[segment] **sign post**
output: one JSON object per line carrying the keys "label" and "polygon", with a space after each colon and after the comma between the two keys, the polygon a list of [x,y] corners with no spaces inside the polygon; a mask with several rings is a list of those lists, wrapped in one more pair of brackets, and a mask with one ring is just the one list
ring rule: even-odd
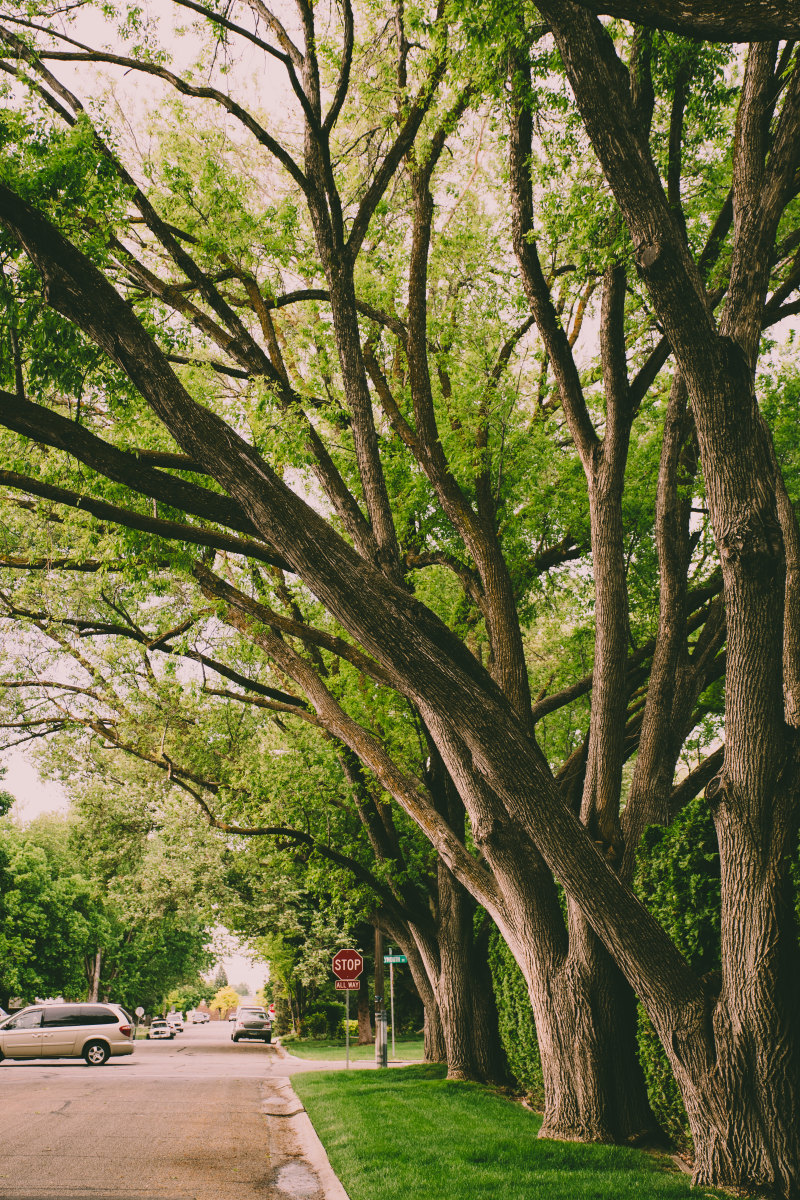
{"label": "sign post", "polygon": [[350,991],[359,990],[360,986],[359,978],[363,970],[363,959],[360,953],[354,949],[345,949],[337,951],[332,960],[332,966],[333,972],[336,976],[335,989],[346,993],[345,1006],[346,1056],[346,1069],[349,1069],[349,1047],[350,1041],[349,1018],[349,999]]}

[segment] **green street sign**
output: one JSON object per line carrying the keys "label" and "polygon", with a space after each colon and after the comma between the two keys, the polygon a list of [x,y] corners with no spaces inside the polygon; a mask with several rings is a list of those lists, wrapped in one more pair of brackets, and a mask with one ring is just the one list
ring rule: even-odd
{"label": "green street sign", "polygon": [[385,964],[402,964],[407,963],[407,956],[400,954],[395,955],[385,955],[383,960]]}

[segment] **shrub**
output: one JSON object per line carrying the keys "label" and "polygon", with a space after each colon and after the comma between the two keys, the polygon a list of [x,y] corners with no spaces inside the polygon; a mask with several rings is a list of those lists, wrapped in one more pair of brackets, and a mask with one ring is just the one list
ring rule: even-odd
{"label": "shrub", "polygon": [[[659,920],[695,971],[709,976],[718,971],[720,963],[720,874],[718,845],[712,818],[704,798],[700,796],[687,805],[669,829],[655,825],[646,830],[638,853],[635,889],[649,910]],[[680,1150],[691,1155],[693,1150],[687,1116],[665,1052],[646,1014],[640,1009],[638,1034],[639,1054],[646,1080],[651,1107],[664,1130]]]}
{"label": "shrub", "polygon": [[543,1078],[533,1015],[524,978],[507,945],[498,931],[494,929],[489,938],[489,961],[498,1016],[500,1038],[507,1058],[509,1070],[521,1089],[526,1093],[534,1106],[541,1109],[544,1102]]}

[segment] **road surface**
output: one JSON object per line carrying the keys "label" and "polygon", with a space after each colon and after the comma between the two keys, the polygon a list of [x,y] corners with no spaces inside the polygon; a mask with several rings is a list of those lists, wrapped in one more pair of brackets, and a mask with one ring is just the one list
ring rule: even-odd
{"label": "road surface", "polygon": [[295,1070],[324,1068],[328,1065],[281,1058],[275,1047],[253,1042],[232,1043],[227,1025],[190,1025],[172,1041],[137,1041],[134,1055],[110,1059],[105,1066],[89,1068],[81,1059],[0,1063],[0,1200],[341,1200],[346,1198],[333,1175],[287,1078]]}

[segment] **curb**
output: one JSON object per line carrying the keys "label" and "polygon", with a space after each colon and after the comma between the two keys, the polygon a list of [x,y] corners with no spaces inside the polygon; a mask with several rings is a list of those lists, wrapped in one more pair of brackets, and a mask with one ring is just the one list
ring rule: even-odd
{"label": "curb", "polygon": [[[265,1112],[269,1116],[281,1115],[290,1128],[301,1155],[309,1164],[318,1178],[324,1200],[350,1200],[348,1195],[331,1165],[326,1152],[315,1130],[308,1114],[294,1090],[289,1077],[278,1076],[271,1083],[281,1096],[281,1105],[285,1104],[288,1112],[280,1114]],[[281,1057],[289,1057],[286,1051],[282,1051]]]}

